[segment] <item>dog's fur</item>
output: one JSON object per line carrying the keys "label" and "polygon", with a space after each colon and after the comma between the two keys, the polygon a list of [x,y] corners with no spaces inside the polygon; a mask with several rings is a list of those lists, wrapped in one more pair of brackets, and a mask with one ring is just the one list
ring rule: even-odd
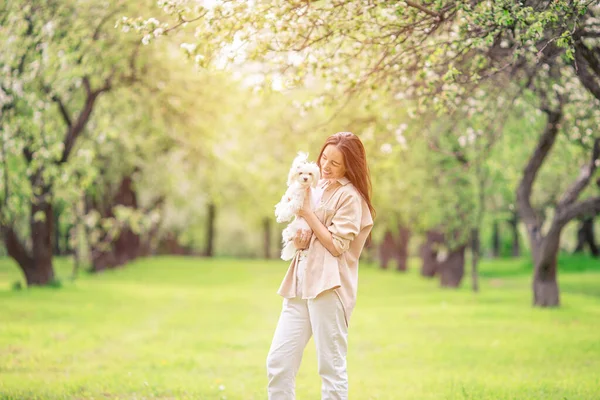
{"label": "dog's fur", "polygon": [[296,251],[293,240],[296,235],[297,230],[311,230],[309,226],[305,220],[297,215],[298,211],[302,207],[306,193],[306,189],[309,187],[315,188],[320,178],[320,170],[316,163],[312,162],[308,162],[308,153],[299,152],[293,163],[288,175],[287,183],[288,187],[280,202],[275,207],[275,214],[277,222],[286,222],[295,217],[293,221],[285,228],[282,234],[283,249],[280,257],[284,260],[288,260],[292,259]]}

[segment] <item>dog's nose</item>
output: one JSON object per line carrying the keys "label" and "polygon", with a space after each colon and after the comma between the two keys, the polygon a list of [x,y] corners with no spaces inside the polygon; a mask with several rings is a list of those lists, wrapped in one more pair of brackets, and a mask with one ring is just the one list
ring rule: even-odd
{"label": "dog's nose", "polygon": [[304,181],[307,181],[309,179],[305,177],[304,176]]}

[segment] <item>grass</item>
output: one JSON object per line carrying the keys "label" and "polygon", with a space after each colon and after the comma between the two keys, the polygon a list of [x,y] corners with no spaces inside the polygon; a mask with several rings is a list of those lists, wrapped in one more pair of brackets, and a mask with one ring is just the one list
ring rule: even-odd
{"label": "grass", "polygon": [[[95,276],[84,274],[75,282],[64,280],[61,288],[10,289],[21,275],[10,259],[0,259],[0,399],[266,399],[265,360],[282,302],[275,293],[286,267],[282,261],[207,259],[166,257],[138,261],[122,269]],[[358,400],[379,399],[557,399],[599,399],[600,389],[600,271],[598,262],[584,257],[562,257],[560,278],[562,307],[555,309],[532,309],[529,276],[522,273],[526,260],[485,261],[481,267],[481,294],[472,294],[466,278],[460,290],[441,290],[435,281],[420,278],[415,264],[407,275],[361,265],[358,303],[351,321],[349,351],[350,398]],[[310,340],[297,381],[297,399],[320,399],[314,343]],[[70,267],[66,260],[58,260],[58,276],[68,276]]]}

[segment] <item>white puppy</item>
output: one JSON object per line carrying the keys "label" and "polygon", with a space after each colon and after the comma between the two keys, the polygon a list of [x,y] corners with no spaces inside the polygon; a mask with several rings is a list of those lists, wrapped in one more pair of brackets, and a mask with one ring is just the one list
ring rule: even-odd
{"label": "white puppy", "polygon": [[309,187],[315,188],[320,178],[320,171],[316,163],[307,161],[308,157],[308,153],[299,152],[297,157],[293,161],[292,166],[289,172],[287,184],[288,188],[280,201],[275,207],[275,214],[277,222],[284,222],[289,221],[295,216],[294,220],[283,230],[282,237],[283,247],[281,257],[284,261],[292,259],[296,251],[293,240],[296,235],[297,230],[311,230],[307,222],[302,218],[297,216],[298,210],[302,207],[306,193],[306,189]]}

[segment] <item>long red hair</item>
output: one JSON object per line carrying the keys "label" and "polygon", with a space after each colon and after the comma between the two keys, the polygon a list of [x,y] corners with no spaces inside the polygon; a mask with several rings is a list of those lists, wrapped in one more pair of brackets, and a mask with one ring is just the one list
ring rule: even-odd
{"label": "long red hair", "polygon": [[375,210],[371,203],[372,187],[370,173],[367,163],[365,150],[361,141],[357,136],[350,132],[339,132],[328,137],[325,142],[321,150],[317,159],[317,165],[321,166],[321,159],[323,152],[328,145],[333,145],[343,153],[346,172],[346,176],[357,189],[365,200],[369,208],[372,217],[375,218]]}

